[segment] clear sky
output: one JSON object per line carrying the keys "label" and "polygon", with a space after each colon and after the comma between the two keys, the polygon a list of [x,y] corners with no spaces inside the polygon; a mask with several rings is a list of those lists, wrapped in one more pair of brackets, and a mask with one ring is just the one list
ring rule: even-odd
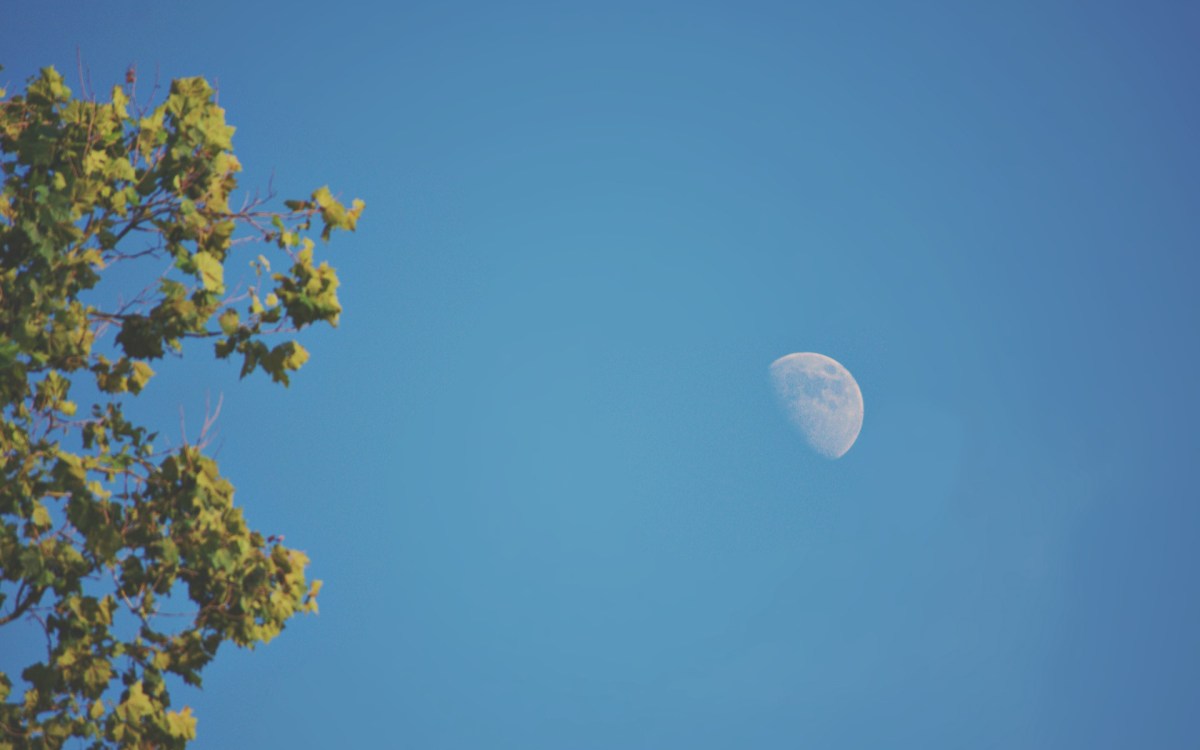
{"label": "clear sky", "polygon": [[[301,197],[322,184],[368,203],[360,228],[328,248],[343,278],[343,326],[305,339],[314,356],[288,392],[197,356],[165,366],[137,408],[142,419],[175,432],[181,404],[198,425],[207,393],[224,396],[220,461],[253,525],[309,553],[323,589],[320,616],[298,619],[279,640],[255,652],[222,651],[201,692],[177,695],[199,714],[199,749],[232,748],[1176,748],[1200,746],[1200,504],[1195,481],[1200,250],[1200,5],[1183,2],[606,2],[586,3],[8,2],[0,19],[0,78],[14,91],[40,66],[54,64],[76,85],[76,47],[101,92],[136,62],[141,82],[197,74],[218,82],[250,189],[273,182],[281,197]],[[857,445],[838,462],[813,455],[772,400],[767,365],[792,351],[818,351],[840,360],[861,384],[867,413]]]}

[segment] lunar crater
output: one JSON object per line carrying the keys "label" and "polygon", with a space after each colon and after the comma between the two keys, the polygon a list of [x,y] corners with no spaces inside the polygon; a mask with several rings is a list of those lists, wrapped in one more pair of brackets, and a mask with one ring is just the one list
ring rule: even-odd
{"label": "lunar crater", "polygon": [[816,452],[830,459],[840,458],[852,447],[860,432],[863,419],[863,399],[858,384],[846,368],[833,359],[819,353],[805,352],[791,354],[777,359],[770,367],[770,375],[776,394],[788,417]]}

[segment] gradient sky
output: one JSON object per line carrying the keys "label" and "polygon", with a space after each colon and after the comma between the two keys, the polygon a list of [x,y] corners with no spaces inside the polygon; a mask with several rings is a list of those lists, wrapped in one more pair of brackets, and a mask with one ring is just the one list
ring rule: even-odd
{"label": "gradient sky", "polygon": [[[314,357],[287,391],[196,355],[164,366],[136,410],[143,420],[176,434],[180,405],[198,426],[207,394],[224,396],[219,459],[253,525],[309,553],[323,589],[320,615],[295,621],[281,639],[254,652],[224,651],[206,674],[204,691],[176,695],[199,714],[199,748],[1117,748],[1200,747],[1200,503],[1195,483],[1200,250],[1200,5],[1181,2],[824,3],[608,2],[589,3],[7,2],[0,13],[0,79],[14,92],[39,66],[55,64],[78,91],[77,46],[96,89],[106,91],[135,62],[142,82],[198,74],[218,82],[248,186],[299,198],[321,184],[368,204],[360,229],[328,247],[343,280],[343,326],[304,339]],[[792,351],[821,351],[848,366],[863,390],[867,416],[857,445],[838,462],[815,457],[773,402],[766,367]]]}

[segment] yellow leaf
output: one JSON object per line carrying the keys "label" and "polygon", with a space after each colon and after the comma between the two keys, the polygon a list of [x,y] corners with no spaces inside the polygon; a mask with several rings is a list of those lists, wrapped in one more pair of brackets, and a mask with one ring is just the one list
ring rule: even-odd
{"label": "yellow leaf", "polygon": [[192,714],[190,707],[184,707],[180,712],[166,712],[166,719],[168,727],[168,731],[171,736],[190,740],[195,738],[196,734],[196,726],[197,720]]}
{"label": "yellow leaf", "polygon": [[223,272],[223,265],[211,254],[202,251],[197,253],[192,257],[197,269],[197,274],[206,290],[220,293],[224,291]]}
{"label": "yellow leaf", "polygon": [[138,681],[129,686],[127,698],[117,707],[117,716],[127,722],[137,722],[144,716],[153,712],[154,708],[152,701],[144,692],[142,683]]}
{"label": "yellow leaf", "polygon": [[109,160],[108,154],[101,150],[91,150],[84,156],[84,173],[89,175],[104,168]]}
{"label": "yellow leaf", "polygon": [[140,392],[155,372],[149,365],[141,361],[135,361],[131,363],[131,373],[127,382],[127,386],[129,390],[136,394]]}

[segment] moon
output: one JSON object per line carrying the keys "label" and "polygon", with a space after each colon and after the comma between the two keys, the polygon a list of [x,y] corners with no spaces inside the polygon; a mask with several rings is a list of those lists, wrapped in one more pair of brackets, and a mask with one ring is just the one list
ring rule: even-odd
{"label": "moon", "polygon": [[862,394],[857,382],[846,368],[834,359],[818,353],[805,352],[789,354],[774,361],[770,366],[770,377],[777,396],[790,421],[798,428],[811,448],[826,458],[837,459],[844,455],[854,444],[861,430],[864,411]]}

